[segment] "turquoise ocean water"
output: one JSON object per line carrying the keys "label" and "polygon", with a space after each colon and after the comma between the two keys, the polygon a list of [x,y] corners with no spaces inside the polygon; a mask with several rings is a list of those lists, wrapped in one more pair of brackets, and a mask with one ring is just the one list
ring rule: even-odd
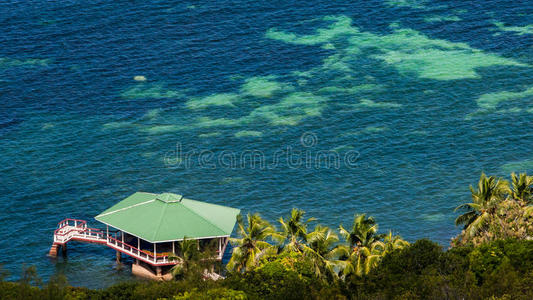
{"label": "turquoise ocean water", "polygon": [[14,1],[0,3],[0,190],[1,264],[17,279],[23,264],[36,266],[43,279],[62,272],[74,286],[101,287],[132,278],[128,268],[116,269],[113,251],[97,245],[70,244],[68,260],[46,258],[56,223],[66,216],[92,220],[99,212],[136,191],[179,193],[195,199],[241,208],[245,212],[259,212],[272,222],[296,206],[326,225],[350,224],[354,213],[365,212],[376,217],[382,231],[391,229],[409,240],[427,237],[446,245],[459,230],[453,225],[455,206],[469,199],[468,185],[476,182],[481,171],[502,176],[514,171],[533,171],[533,3],[529,1],[454,1],[388,0],[384,1],[217,1],[213,2],[121,1]]}

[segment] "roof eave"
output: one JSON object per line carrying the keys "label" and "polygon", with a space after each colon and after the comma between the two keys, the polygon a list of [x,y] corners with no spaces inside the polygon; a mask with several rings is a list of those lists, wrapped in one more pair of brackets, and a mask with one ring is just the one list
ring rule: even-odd
{"label": "roof eave", "polygon": [[127,231],[113,225],[105,222],[96,218],[99,216],[95,216],[95,220],[102,223],[106,225],[117,229],[123,232],[127,233],[131,235],[139,238],[145,241],[152,243],[160,243],[167,242],[182,241],[186,238],[187,239],[195,239],[193,240],[206,239],[212,238],[229,237],[230,235],[231,234],[215,236],[195,237],[190,237],[180,238],[172,240],[161,240],[155,241],[147,239]]}

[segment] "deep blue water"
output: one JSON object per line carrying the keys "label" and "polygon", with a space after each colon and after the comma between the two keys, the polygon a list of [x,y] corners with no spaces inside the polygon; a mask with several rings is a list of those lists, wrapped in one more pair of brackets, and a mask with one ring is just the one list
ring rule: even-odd
{"label": "deep blue water", "polygon": [[[132,278],[127,268],[116,270],[113,251],[96,245],[71,244],[67,261],[46,258],[57,222],[66,217],[84,218],[97,225],[92,216],[136,191],[181,193],[187,197],[241,208],[245,212],[259,212],[272,222],[296,206],[328,226],[349,225],[354,213],[365,212],[376,217],[382,231],[391,229],[409,240],[428,237],[446,246],[459,229],[453,225],[455,206],[469,199],[468,185],[476,183],[481,171],[506,177],[511,171],[533,171],[533,3],[529,1],[356,1],[343,4],[329,1],[226,1],[204,2],[123,1],[14,1],[0,3],[0,183],[1,264],[17,279],[23,264],[36,266],[43,279],[57,272],[65,274],[72,285],[100,287]],[[267,166],[239,164],[239,156],[250,151],[261,154]],[[317,160],[323,154],[339,158],[339,165]],[[185,152],[189,152],[192,164],[186,165]],[[237,165],[227,166],[234,154]],[[147,81],[136,81],[133,76],[144,76]],[[204,164],[197,164],[201,152]]]}

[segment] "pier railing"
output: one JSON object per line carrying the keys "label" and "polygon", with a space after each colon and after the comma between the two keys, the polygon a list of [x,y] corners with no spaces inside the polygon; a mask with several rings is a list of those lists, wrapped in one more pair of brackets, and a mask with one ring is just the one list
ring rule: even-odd
{"label": "pier railing", "polygon": [[107,239],[107,243],[111,248],[115,248],[117,250],[123,250],[123,252],[137,258],[156,264],[173,264],[173,262],[169,259],[168,255],[161,254],[159,255],[155,255],[149,252],[142,250],[130,245],[108,235]]}
{"label": "pier railing", "polygon": [[64,244],[71,240],[75,240],[89,242],[105,244],[109,247],[138,259],[154,265],[173,265],[179,262],[170,260],[168,255],[164,254],[155,255],[149,252],[137,248],[119,240],[111,235],[106,234],[103,230],[95,228],[88,228],[85,220],[72,219],[68,218],[58,223],[58,227],[54,232],[54,244]]}
{"label": "pier railing", "polygon": [[54,243],[62,244],[68,242],[75,235],[79,233],[84,231],[87,227],[86,221],[82,220],[68,218],[58,223],[58,228],[54,232]]}

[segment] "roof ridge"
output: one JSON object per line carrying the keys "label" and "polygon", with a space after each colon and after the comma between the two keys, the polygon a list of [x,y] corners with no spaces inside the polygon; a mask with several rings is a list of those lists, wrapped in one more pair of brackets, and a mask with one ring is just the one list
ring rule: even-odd
{"label": "roof ridge", "polygon": [[116,210],[101,214],[98,215],[94,218],[99,217],[100,217],[108,215],[121,211],[126,210],[133,207],[140,206],[154,201],[157,199],[152,199],[150,200],[135,204],[122,208]]}
{"label": "roof ridge", "polygon": [[207,219],[203,216],[197,213],[197,212],[183,204],[183,202],[179,202],[179,204],[180,204],[188,210],[192,212],[194,214],[206,221],[208,223],[212,225],[223,233],[225,233],[225,231],[217,225],[213,223]]}
{"label": "roof ridge", "polygon": [[168,206],[168,202],[167,204],[166,202],[160,214],[159,219],[159,223],[156,230],[154,232],[152,238],[155,241],[160,228],[162,223],[163,217]]}
{"label": "roof ridge", "polygon": [[231,209],[238,210],[240,209],[233,207],[225,205],[223,205],[215,203],[208,202],[197,200],[191,199],[184,197],[183,198],[181,202],[183,203],[183,200],[185,200],[193,202],[201,203],[201,204],[214,206]]}

